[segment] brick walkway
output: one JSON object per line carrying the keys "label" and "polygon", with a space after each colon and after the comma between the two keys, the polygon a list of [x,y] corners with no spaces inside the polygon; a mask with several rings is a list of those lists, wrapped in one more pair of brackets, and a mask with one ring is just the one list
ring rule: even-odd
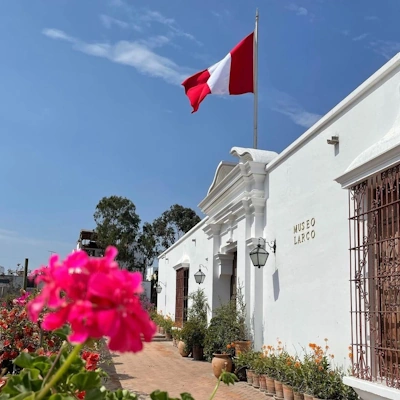
{"label": "brick walkway", "polygon": [[[121,387],[140,395],[140,399],[150,399],[148,394],[157,389],[167,391],[169,395],[175,397],[184,392],[190,392],[196,400],[208,400],[216,383],[216,379],[213,374],[211,364],[207,362],[194,361],[189,358],[184,358],[179,355],[178,349],[173,346],[171,342],[153,342],[145,345],[145,350],[137,354],[112,354],[114,365],[105,368],[110,375],[109,388],[114,389]],[[219,400],[253,400],[268,399],[263,393],[244,382],[239,382],[228,387],[222,383],[214,399]]]}

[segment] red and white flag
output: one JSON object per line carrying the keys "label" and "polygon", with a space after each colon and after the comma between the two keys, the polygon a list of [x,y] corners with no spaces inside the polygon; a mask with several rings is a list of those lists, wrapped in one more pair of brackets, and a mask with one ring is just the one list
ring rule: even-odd
{"label": "red and white flag", "polygon": [[253,57],[254,49],[254,31],[239,43],[225,58],[207,69],[199,72],[185,80],[182,84],[193,108],[192,114],[197,111],[200,104],[208,94],[227,95],[239,95],[247,93],[254,93],[254,87]]}

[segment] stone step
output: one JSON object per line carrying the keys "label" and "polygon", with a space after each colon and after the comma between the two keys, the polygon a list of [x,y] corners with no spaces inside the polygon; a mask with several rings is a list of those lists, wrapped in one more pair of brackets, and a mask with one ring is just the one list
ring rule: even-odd
{"label": "stone step", "polygon": [[164,334],[157,333],[153,336],[152,341],[170,341],[169,338],[168,340]]}

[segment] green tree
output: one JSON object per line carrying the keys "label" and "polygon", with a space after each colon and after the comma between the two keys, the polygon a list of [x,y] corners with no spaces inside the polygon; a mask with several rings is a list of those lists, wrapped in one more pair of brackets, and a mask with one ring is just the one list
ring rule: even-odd
{"label": "green tree", "polygon": [[142,269],[143,267],[135,255],[137,248],[137,241],[140,223],[140,219],[136,212],[136,208],[133,202],[125,197],[115,196],[111,196],[102,198],[97,205],[94,215],[94,219],[96,224],[97,241],[99,246],[104,249],[110,245],[115,246],[118,250],[117,260],[121,263],[122,266],[130,270],[137,268]]}
{"label": "green tree", "polygon": [[136,249],[137,249],[136,253],[139,255],[143,269],[145,269],[153,264],[154,260],[157,255],[157,243],[152,223],[144,223],[141,231],[137,238]]}
{"label": "green tree", "polygon": [[201,220],[194,210],[176,204],[171,206],[169,210],[165,211],[160,217],[154,220],[153,224],[153,230],[156,242],[156,251],[158,255],[173,244],[182,236],[195,226]]}

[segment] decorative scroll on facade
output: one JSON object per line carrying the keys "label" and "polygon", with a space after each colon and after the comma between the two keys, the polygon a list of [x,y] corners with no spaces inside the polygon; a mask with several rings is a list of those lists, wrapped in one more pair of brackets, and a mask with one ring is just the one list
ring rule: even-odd
{"label": "decorative scroll on facade", "polygon": [[350,192],[350,242],[352,343],[351,349],[353,361],[353,375],[358,378],[382,383],[400,390],[400,264],[399,260],[400,240],[400,167],[399,165],[369,178],[365,181],[353,187]]}

